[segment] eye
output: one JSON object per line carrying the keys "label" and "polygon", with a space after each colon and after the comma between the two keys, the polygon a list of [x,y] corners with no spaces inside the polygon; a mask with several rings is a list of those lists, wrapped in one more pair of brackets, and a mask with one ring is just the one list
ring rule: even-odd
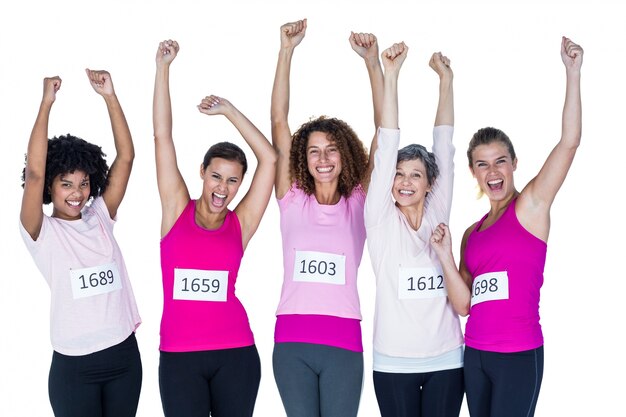
{"label": "eye", "polygon": [[419,173],[414,173],[411,175],[412,177],[413,178],[419,179],[423,176]]}
{"label": "eye", "polygon": [[309,152],[310,155],[315,155],[319,153],[319,150],[317,149],[310,149]]}
{"label": "eye", "polygon": [[211,174],[211,177],[217,180],[218,180],[222,177],[218,174],[216,173],[212,173],[214,174]]}
{"label": "eye", "polygon": [[496,161],[496,164],[500,164],[498,165],[506,163],[506,159],[500,159]]}
{"label": "eye", "polygon": [[228,182],[234,184],[238,183],[238,179],[236,178],[229,178]]}
{"label": "eye", "polygon": [[484,162],[478,162],[474,165],[479,168],[483,168],[487,166],[488,165]]}
{"label": "eye", "polygon": [[395,174],[395,177],[402,177],[403,175],[402,173],[397,171]]}

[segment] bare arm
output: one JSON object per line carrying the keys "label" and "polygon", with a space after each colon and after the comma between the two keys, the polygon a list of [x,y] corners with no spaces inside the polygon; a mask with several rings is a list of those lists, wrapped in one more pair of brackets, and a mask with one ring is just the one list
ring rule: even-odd
{"label": "bare arm", "polygon": [[433,54],[428,65],[438,74],[440,80],[439,89],[439,97],[434,126],[447,125],[454,126],[453,86],[453,72],[450,66],[450,61],[447,57],[442,55],[440,51]]}
{"label": "bare arm", "polygon": [[126,191],[132,167],[135,154],[131,134],[124,113],[116,95],[110,74],[106,71],[98,71],[86,69],[87,76],[93,89],[104,98],[107,108],[111,124],[116,152],[116,156],[110,168],[108,175],[108,179],[109,183],[103,197],[111,218],[115,218],[119,207]]}
{"label": "bare arm", "polygon": [[398,100],[398,86],[397,88],[399,73],[400,69],[408,53],[408,47],[402,42],[393,44],[391,47],[386,49],[381,55],[382,62],[385,70],[384,75],[384,90],[381,120],[381,128],[399,129]]}
{"label": "bare arm", "polygon": [[376,36],[370,33],[357,33],[351,32],[349,40],[352,48],[356,53],[364,59],[370,82],[374,116],[374,133],[369,152],[368,169],[362,184],[363,189],[367,192],[374,165],[374,155],[377,145],[377,130],[380,125],[382,113],[383,101],[383,88],[384,84],[382,67],[379,58],[379,52]]}
{"label": "bare arm", "polygon": [[292,137],[288,122],[290,91],[290,71],[293,52],[305,36],[307,21],[304,19],[294,22],[287,23],[281,26],[280,31],[281,46],[279,53],[271,99],[271,126],[272,142],[278,158],[276,166],[275,185],[276,197],[280,199],[286,194],[291,185],[291,180],[289,164]]}
{"label": "bare arm", "polygon": [[44,78],[43,85],[43,95],[36,120],[32,130],[27,149],[24,184],[24,190],[20,214],[20,221],[33,240],[37,240],[40,232],[43,220],[43,191],[45,184],[45,174],[48,143],[48,126],[50,111],[62,82],[59,76]]}
{"label": "bare arm", "polygon": [[[450,232],[446,224],[441,223],[433,232],[431,239],[431,245],[437,254],[443,269],[445,286],[450,301],[456,313],[462,316],[468,316],[470,307],[471,294],[470,290],[471,286],[471,279],[468,281],[466,277],[457,269],[451,247],[451,239]],[[468,233],[466,232],[463,241],[462,247],[464,248]]]}
{"label": "bare arm", "polygon": [[156,71],[153,101],[153,121],[157,175],[157,180],[162,208],[161,237],[165,236],[169,231],[190,199],[189,192],[178,167],[175,148],[172,135],[172,116],[169,86],[169,71],[170,65],[177,55],[179,47],[177,42],[169,40],[160,43],[156,55]]}
{"label": "bare arm", "polygon": [[268,204],[274,182],[276,167],[276,154],[272,146],[266,138],[249,119],[227,100],[216,96],[206,96],[198,107],[201,112],[208,115],[222,114],[235,126],[252,150],[258,162],[250,188],[235,210],[242,227],[242,233],[243,247],[245,248],[257,229]]}
{"label": "bare arm", "polygon": [[570,168],[581,139],[582,111],[580,89],[580,79],[583,56],[583,49],[568,38],[563,37],[561,47],[561,57],[566,69],[566,94],[562,117],[562,134],[560,140],[551,152],[538,174],[523,190],[516,208],[518,216],[525,227],[536,236],[546,241],[549,233],[549,211],[558,191],[562,185]]}

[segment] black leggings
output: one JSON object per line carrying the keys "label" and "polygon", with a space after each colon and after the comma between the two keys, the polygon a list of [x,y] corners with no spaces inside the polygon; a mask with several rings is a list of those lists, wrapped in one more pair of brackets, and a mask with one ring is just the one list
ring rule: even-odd
{"label": "black leggings", "polygon": [[471,417],[533,417],[542,380],[544,358],[543,347],[527,351],[508,353],[487,352],[466,347],[464,357],[464,366],[467,401]]}
{"label": "black leggings", "polygon": [[142,365],[135,336],[133,332],[127,339],[119,344],[95,353],[79,356],[67,356],[54,351],[49,376],[49,397],[55,417],[133,417],[136,413],[140,394],[142,379]]}
{"label": "black leggings", "polygon": [[390,373],[374,371],[373,376],[375,392],[382,417],[458,417],[460,412],[464,394],[463,379],[463,368],[420,373]]}
{"label": "black leggings", "polygon": [[260,381],[260,361],[256,346],[252,345],[246,347],[220,350],[185,352],[160,352],[159,381],[161,400],[165,416],[170,417],[247,417],[252,416]]}

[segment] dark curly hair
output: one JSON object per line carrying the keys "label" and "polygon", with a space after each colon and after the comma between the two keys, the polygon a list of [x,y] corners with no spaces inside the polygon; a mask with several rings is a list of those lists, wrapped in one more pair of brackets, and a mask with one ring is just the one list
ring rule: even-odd
{"label": "dark curly hair", "polygon": [[[89,175],[90,191],[90,198],[96,197],[102,195],[105,191],[108,184],[108,177],[109,167],[105,159],[106,155],[102,151],[101,147],[90,143],[78,137],[69,134],[56,137],[48,140],[48,147],[46,160],[45,183],[43,190],[43,203],[48,205],[51,201],[50,189],[53,181],[59,174],[72,173],[77,170],[81,170]],[[22,187],[24,187],[25,175],[25,167],[22,172]]]}
{"label": "dark curly hair", "polygon": [[309,195],[313,194],[315,190],[314,178],[308,170],[307,159],[307,148],[309,136],[314,132],[326,133],[328,140],[337,145],[341,158],[342,168],[339,178],[338,192],[344,197],[348,197],[357,186],[362,182],[367,171],[368,155],[361,141],[351,127],[345,122],[339,119],[321,116],[302,125],[293,135],[290,156],[290,170],[291,176],[297,187]]}

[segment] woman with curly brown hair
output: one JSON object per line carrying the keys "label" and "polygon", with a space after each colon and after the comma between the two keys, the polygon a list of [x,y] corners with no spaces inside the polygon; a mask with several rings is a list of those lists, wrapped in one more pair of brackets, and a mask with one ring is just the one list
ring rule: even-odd
{"label": "woman with curly brown hair", "polygon": [[[292,135],[288,124],[290,64],[294,49],[304,38],[307,24],[306,19],[282,25],[281,30],[281,45],[272,94],[271,118],[273,143],[278,155],[275,189],[280,211],[283,248],[284,279],[277,317],[273,358],[274,376],[288,417],[329,416],[357,416],[363,378],[363,352],[360,324],[361,317],[356,279],[366,237],[363,214],[367,186],[370,172],[367,154],[362,143],[349,125],[338,119],[323,116],[305,123]],[[382,100],[382,75],[376,39],[373,35],[351,33],[350,38],[351,47],[366,61],[374,102],[375,123],[380,112],[378,105]]]}

